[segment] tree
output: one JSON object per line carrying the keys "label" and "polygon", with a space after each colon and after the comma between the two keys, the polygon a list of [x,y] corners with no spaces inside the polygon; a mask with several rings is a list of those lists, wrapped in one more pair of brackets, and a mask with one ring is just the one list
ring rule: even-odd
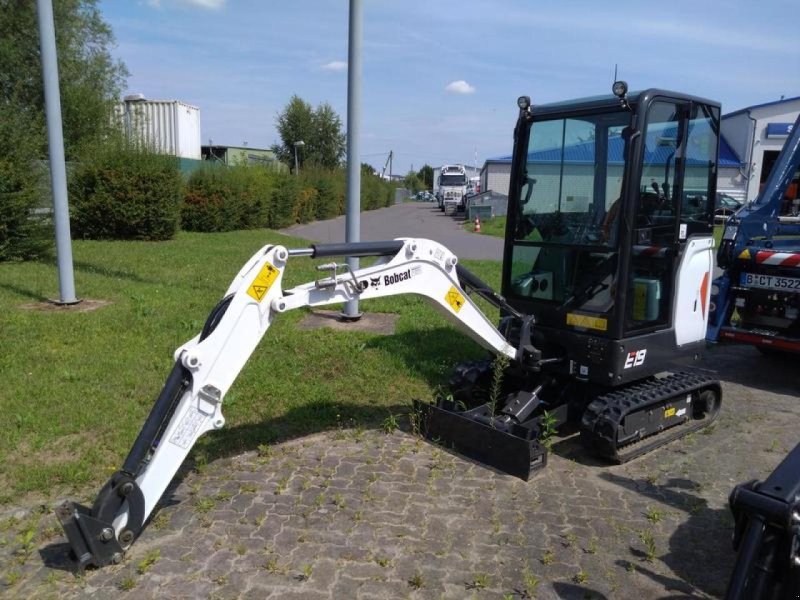
{"label": "tree", "polygon": [[408,189],[411,194],[415,194],[423,188],[423,184],[416,172],[410,171],[404,179],[405,188]]}
{"label": "tree", "polygon": [[[102,137],[112,126],[110,118],[112,104],[117,100],[128,73],[124,65],[111,56],[110,50],[114,43],[113,33],[97,9],[98,0],[55,0],[53,4],[66,159],[76,159],[82,147]],[[0,0],[0,75],[0,102],[18,111],[36,127],[29,134],[37,135],[41,149],[38,153],[43,156],[45,145],[44,131],[40,124],[44,122],[44,98],[36,6],[36,2],[19,0]]]}
{"label": "tree", "polygon": [[417,176],[420,181],[423,188],[427,190],[433,190],[433,168],[427,164],[426,164],[418,171]]}
{"label": "tree", "polygon": [[31,135],[31,121],[28,116],[0,102],[0,140],[11,140],[0,155],[0,261],[35,258],[46,254],[51,245],[52,227],[49,215],[41,211],[32,219],[32,210],[41,204],[42,187],[39,182],[43,175],[42,170],[37,170],[33,167],[40,149],[35,135]]}
{"label": "tree", "polygon": [[[35,209],[50,205],[47,197],[47,171],[36,163],[47,155],[42,72],[36,3],[29,0],[0,0],[0,134],[5,149],[0,159],[0,260],[33,258],[45,254],[52,245],[52,231],[47,214]],[[79,158],[83,149],[92,147],[98,140],[105,139],[112,129],[111,110],[127,75],[124,65],[112,58],[113,33],[101,17],[97,0],[55,0],[53,8],[58,60],[65,153],[68,160]]]}
{"label": "tree", "polygon": [[340,165],[345,153],[345,139],[340,118],[328,103],[320,104],[316,109],[294,94],[284,109],[276,116],[276,125],[282,144],[273,144],[272,149],[280,160],[294,170],[295,160],[295,142],[303,141],[305,145],[297,148],[297,160],[301,168],[305,163],[328,169],[334,169]]}

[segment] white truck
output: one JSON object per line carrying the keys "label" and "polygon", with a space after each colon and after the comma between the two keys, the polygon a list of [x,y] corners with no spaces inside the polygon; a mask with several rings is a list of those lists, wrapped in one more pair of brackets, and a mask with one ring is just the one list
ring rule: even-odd
{"label": "white truck", "polygon": [[460,210],[464,210],[464,201],[467,190],[468,183],[468,179],[465,167],[462,165],[443,165],[438,180],[438,191],[437,195],[440,209],[447,214],[453,214]]}

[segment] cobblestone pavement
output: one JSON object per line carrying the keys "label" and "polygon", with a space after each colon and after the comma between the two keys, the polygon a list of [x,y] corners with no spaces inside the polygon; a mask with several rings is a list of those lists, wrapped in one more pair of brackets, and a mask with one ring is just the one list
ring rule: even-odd
{"label": "cobblestone pavement", "polygon": [[625,465],[608,467],[589,460],[572,438],[558,439],[546,470],[525,483],[463,459],[405,432],[343,430],[314,435],[216,462],[189,473],[177,483],[122,564],[76,577],[67,568],[64,540],[49,507],[0,521],[0,596],[12,598],[66,597],[343,599],[422,598],[641,598],[718,597],[723,593],[733,559],[730,544],[732,522],[725,504],[735,482],[764,477],[798,441],[798,381],[790,362],[764,358],[751,348],[717,349],[703,365],[717,368],[724,382],[724,412],[711,431],[690,436]]}

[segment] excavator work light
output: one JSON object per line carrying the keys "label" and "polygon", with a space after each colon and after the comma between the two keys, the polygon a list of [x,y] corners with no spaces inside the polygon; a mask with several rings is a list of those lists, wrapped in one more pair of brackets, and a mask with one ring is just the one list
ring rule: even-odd
{"label": "excavator work light", "polygon": [[530,97],[526,96],[520,96],[517,101],[518,107],[522,110],[526,110],[530,107],[531,103]]}
{"label": "excavator work light", "polygon": [[615,81],[612,86],[612,93],[616,96],[623,99],[626,95],[628,90],[628,86],[625,81],[619,80],[621,81]]}

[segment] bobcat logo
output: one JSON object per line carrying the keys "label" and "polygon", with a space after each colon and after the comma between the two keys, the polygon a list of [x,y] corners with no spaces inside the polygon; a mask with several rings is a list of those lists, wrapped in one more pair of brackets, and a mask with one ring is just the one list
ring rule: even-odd
{"label": "bobcat logo", "polygon": [[372,287],[379,287],[380,285],[380,277],[376,277],[372,278],[371,276],[370,280]]}

